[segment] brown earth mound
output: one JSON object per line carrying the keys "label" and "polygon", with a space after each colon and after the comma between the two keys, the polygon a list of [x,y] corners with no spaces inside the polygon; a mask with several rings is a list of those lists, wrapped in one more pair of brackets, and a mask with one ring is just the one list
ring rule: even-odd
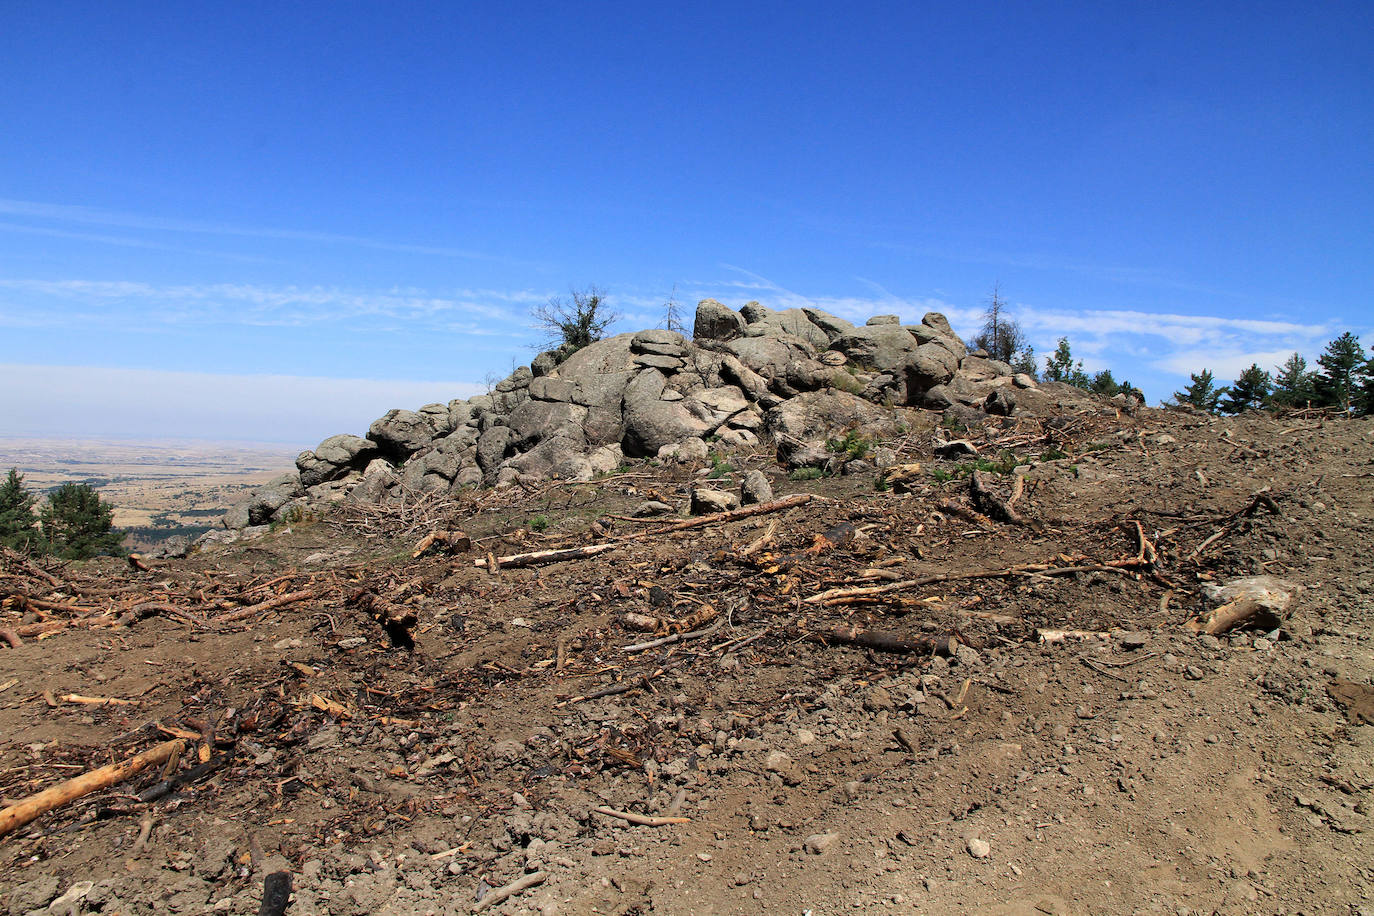
{"label": "brown earth mound", "polygon": [[[978,453],[936,458],[930,428],[879,443],[845,440],[853,475],[792,481],[764,454],[660,466],[646,460],[602,479],[360,506],[184,561],[57,566],[5,555],[0,571],[0,796],[0,906],[12,913],[280,913],[284,878],[272,874],[290,874],[290,913],[890,913],[1356,913],[1374,893],[1368,830],[1374,742],[1366,717],[1371,678],[1371,422],[1257,415],[1228,420],[1144,410],[1135,417],[992,418],[963,435]],[[694,486],[732,491],[751,468],[768,474],[775,500],[703,517],[638,518],[650,500],[684,511]],[[83,774],[161,746],[168,759],[31,818],[13,806]],[[570,558],[513,556],[595,545]],[[1257,576],[1271,597],[1244,605]]]}

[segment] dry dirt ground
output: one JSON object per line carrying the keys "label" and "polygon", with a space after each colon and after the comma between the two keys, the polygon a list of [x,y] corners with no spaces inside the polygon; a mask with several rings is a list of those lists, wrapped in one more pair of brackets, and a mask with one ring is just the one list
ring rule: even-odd
{"label": "dry dirt ground", "polygon": [[[1016,524],[969,515],[967,465],[931,457],[932,429],[918,424],[890,446],[925,467],[905,491],[875,489],[873,473],[798,482],[770,469],[777,496],[807,491],[818,498],[784,511],[671,532],[654,522],[615,520],[652,496],[679,505],[697,469],[640,466],[593,483],[470,498],[455,517],[476,543],[470,552],[409,557],[432,516],[323,520],[138,573],[112,560],[64,568],[5,561],[0,587],[10,597],[0,628],[52,631],[0,651],[0,791],[7,803],[178,736],[187,738],[185,757],[78,800],[0,838],[0,906],[12,913],[259,913],[265,874],[288,870],[295,886],[289,914],[630,913],[1369,913],[1374,892],[1374,728],[1370,724],[1374,424],[1367,420],[1206,416],[1143,410],[1138,417],[1077,417],[1049,423],[1002,421],[968,434],[992,459],[1005,449],[1030,460]],[[1203,609],[1202,585],[1263,572],[1302,587],[1282,627],[1199,637],[1183,626]],[[617,539],[617,549],[590,559],[488,573],[473,558]],[[418,614],[410,649],[347,599],[361,591]],[[707,633],[630,652],[656,635],[626,629],[630,611]],[[813,638],[843,624],[893,637],[895,653]],[[597,812],[599,808],[675,821],[648,827]],[[490,892],[525,876],[538,882],[498,903]],[[101,707],[64,700],[71,693],[137,702]],[[887,586],[881,593],[815,600],[829,590]],[[767,461],[740,456],[721,483]],[[158,799],[141,801],[166,776],[183,780]],[[1100,634],[1043,643],[1051,628]],[[1004,497],[1013,477],[987,474]]]}

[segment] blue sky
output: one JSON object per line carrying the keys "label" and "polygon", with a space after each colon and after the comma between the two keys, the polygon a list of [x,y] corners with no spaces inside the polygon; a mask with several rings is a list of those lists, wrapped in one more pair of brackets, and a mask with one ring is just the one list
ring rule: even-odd
{"label": "blue sky", "polygon": [[589,283],[603,287],[631,330],[657,324],[672,290],[688,310],[705,295],[731,304],[816,305],[853,319],[940,310],[971,333],[995,283],[1043,357],[1064,334],[1090,370],[1109,366],[1159,401],[1205,365],[1226,381],[1252,361],[1272,367],[1295,349],[1311,358],[1345,329],[1374,338],[1374,4],[1358,3],[711,3],[500,3],[93,4],[53,1],[0,7],[0,435],[196,436],[310,443],[335,432],[360,431],[385,409],[468,395],[533,356],[530,307]]}

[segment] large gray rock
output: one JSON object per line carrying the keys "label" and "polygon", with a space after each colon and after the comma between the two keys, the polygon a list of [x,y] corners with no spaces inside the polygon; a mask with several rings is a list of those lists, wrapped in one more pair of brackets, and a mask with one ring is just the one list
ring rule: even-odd
{"label": "large gray rock", "polygon": [[529,389],[531,398],[538,401],[569,402],[573,401],[577,388],[575,383],[564,378],[536,377],[530,384]]}
{"label": "large gray rock", "polygon": [[830,345],[831,336],[810,321],[805,311],[799,308],[776,311],[752,303],[741,310],[748,322],[744,332],[746,337],[773,337],[790,336],[804,340],[817,349],[824,349]]}
{"label": "large gray rock", "polygon": [[571,403],[535,400],[531,399],[521,404],[509,415],[507,423],[514,435],[512,446],[518,451],[524,451],[546,438],[556,435],[584,436],[583,424],[589,409]]}
{"label": "large gray rock", "polygon": [[430,416],[415,411],[394,409],[372,423],[369,429],[368,438],[374,441],[385,455],[397,458],[404,458],[423,447],[435,438],[436,430]]}
{"label": "large gray rock", "polygon": [[707,298],[699,302],[696,311],[693,332],[694,339],[722,341],[732,340],[743,335],[745,327],[745,320],[741,315],[714,299]]}
{"label": "large gray rock", "polygon": [[399,481],[394,468],[389,462],[382,459],[376,459],[369,463],[363,473],[362,478],[345,497],[345,501],[353,504],[378,505],[388,490]]}
{"label": "large gray rock", "polygon": [[463,465],[474,461],[476,452],[476,437],[475,430],[463,435],[455,434],[438,441],[435,447],[413,457],[405,464],[402,481],[406,486],[415,487],[418,480],[425,475],[434,475],[443,479],[443,489],[454,479]]}
{"label": "large gray rock", "polygon": [[740,503],[739,498],[731,492],[702,487],[692,490],[690,504],[690,515],[704,515],[727,511],[739,507]]}
{"label": "large gray rock", "polygon": [[493,426],[481,435],[477,444],[476,457],[478,464],[487,475],[493,475],[501,463],[512,454],[515,435],[508,426]]}
{"label": "large gray rock", "polygon": [[875,428],[890,425],[888,411],[855,395],[834,389],[804,393],[765,413],[765,426],[771,434],[803,439],[818,436],[825,437],[847,428]]}
{"label": "large gray rock", "polygon": [[586,407],[619,408],[625,389],[637,373],[632,369],[634,356],[630,348],[634,334],[623,334],[596,342],[573,353],[555,370],[554,377],[569,381],[575,386],[572,402]]}
{"label": "large gray rock", "polygon": [[741,485],[741,504],[748,505],[769,502],[775,497],[767,477],[762,470],[753,469],[746,474]]}
{"label": "large gray rock", "polygon": [[417,413],[428,418],[436,436],[444,436],[454,428],[448,404],[434,403],[420,407]]}
{"label": "large gray rock", "polygon": [[471,401],[460,399],[455,399],[450,401],[448,405],[449,413],[449,428],[455,430],[460,429],[474,421],[475,409]]}
{"label": "large gray rock", "polygon": [[734,355],[728,354],[722,357],[719,366],[719,373],[723,381],[738,387],[749,401],[758,402],[772,400],[766,379],[748,367]]}
{"label": "large gray rock", "polygon": [[950,339],[959,340],[958,336],[950,324],[946,316],[941,313],[935,312],[929,312],[924,315],[921,324]]}
{"label": "large gray rock", "polygon": [[747,337],[728,342],[724,348],[751,370],[766,379],[771,379],[782,375],[788,363],[798,359],[814,359],[817,349],[805,340],[788,335]]}
{"label": "large gray rock", "polygon": [[376,442],[356,436],[343,434],[327,438],[314,449],[302,452],[296,460],[302,486],[309,487],[344,476],[350,469],[365,466],[377,453]]}
{"label": "large gray rock", "polygon": [[853,323],[817,308],[804,307],[802,311],[812,325],[820,329],[832,343],[837,338],[855,329]]}
{"label": "large gray rock", "polygon": [[919,343],[915,337],[901,326],[883,324],[856,328],[840,336],[830,345],[831,349],[841,352],[852,362],[862,367],[886,371],[899,369],[919,347]]}
{"label": "large gray rock", "polygon": [[534,481],[552,478],[590,478],[592,471],[587,456],[587,441],[579,428],[565,427],[557,433],[544,438],[532,448],[506,461],[502,468],[513,468],[519,472],[522,480]]}
{"label": "large gray rock", "polygon": [[304,492],[297,474],[285,474],[274,478],[266,484],[255,489],[228,510],[221,521],[225,528],[237,529],[268,524],[279,509]]}
{"label": "large gray rock", "polygon": [[688,437],[705,435],[709,425],[692,414],[682,402],[669,402],[661,399],[667,379],[657,370],[645,369],[626,388],[624,401],[622,448],[625,454],[634,457],[654,457],[663,446]]}
{"label": "large gray rock", "polygon": [[650,329],[635,333],[631,339],[630,348],[632,353],[679,357],[684,356],[686,349],[686,340],[680,333],[664,329]]}
{"label": "large gray rock", "polygon": [[708,426],[708,433],[725,424],[734,417],[749,410],[749,403],[738,387],[720,387],[697,391],[688,401],[685,406]]}
{"label": "large gray rock", "polygon": [[1014,374],[1009,365],[1001,361],[973,356],[965,356],[959,364],[959,375],[974,381],[987,381],[1001,377],[1008,377]]}
{"label": "large gray rock", "polygon": [[905,374],[906,386],[909,399],[915,398],[934,386],[947,383],[954,377],[959,365],[959,360],[950,349],[937,343],[921,344],[905,361],[899,369]]}

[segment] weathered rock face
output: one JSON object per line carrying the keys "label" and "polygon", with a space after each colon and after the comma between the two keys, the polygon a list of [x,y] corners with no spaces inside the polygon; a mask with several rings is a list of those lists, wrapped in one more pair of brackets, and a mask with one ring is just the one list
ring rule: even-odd
{"label": "weathered rock face", "polygon": [[403,409],[393,409],[373,423],[369,429],[368,438],[376,443],[381,452],[391,457],[403,459],[428,444],[435,436],[437,431],[430,415]]}
{"label": "weathered rock face", "polygon": [[[465,487],[533,482],[554,477],[584,479],[616,469],[626,457],[656,457],[685,462],[703,461],[709,448],[757,447],[761,437],[773,439],[779,460],[791,466],[833,467],[838,459],[825,442],[848,431],[880,435],[899,411],[913,406],[968,413],[1037,414],[1082,407],[1090,395],[1064,385],[1040,385],[1001,362],[970,354],[943,314],[929,313],[917,324],[903,324],[898,315],[874,316],[861,326],[816,308],[773,310],[751,301],[737,311],[709,298],[698,304],[692,340],[672,331],[653,329],[608,338],[571,353],[565,348],[539,354],[528,367],[520,367],[485,395],[388,413],[370,426],[367,437],[335,435],[297,457],[298,474],[260,488],[225,515],[226,528],[265,524],[311,499],[377,503],[410,492],[453,492]],[[767,498],[767,479],[759,476],[744,491],[746,501]]]}
{"label": "weathered rock face", "polygon": [[297,457],[296,462],[302,486],[309,487],[344,476],[352,469],[364,466],[378,451],[377,443],[372,440],[346,434],[328,437],[314,449],[303,452]]}

